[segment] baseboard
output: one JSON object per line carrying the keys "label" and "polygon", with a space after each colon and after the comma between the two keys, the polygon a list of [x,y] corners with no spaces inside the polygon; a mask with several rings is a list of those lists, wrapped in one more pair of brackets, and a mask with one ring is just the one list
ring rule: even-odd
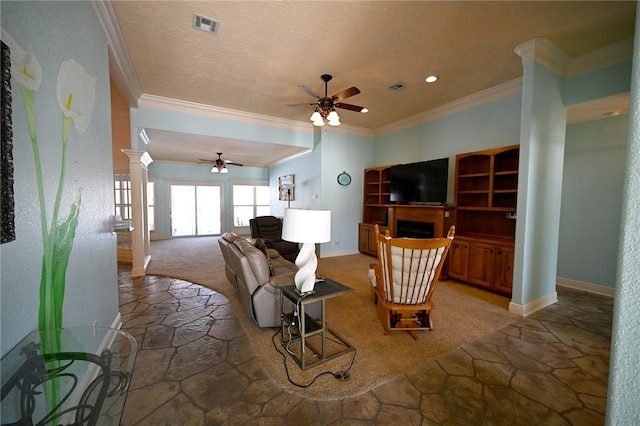
{"label": "baseboard", "polygon": [[116,329],[120,329],[122,325],[121,314],[122,313],[118,312],[112,323],[110,328]]}
{"label": "baseboard", "polygon": [[322,258],[327,258],[334,257],[352,255],[361,253],[358,251],[342,251],[340,252],[322,253],[321,252],[319,257]]}
{"label": "baseboard", "polygon": [[523,305],[512,302],[509,303],[509,311],[522,316],[525,317],[535,312],[553,304],[557,302],[557,292],[553,292],[545,296]]}
{"label": "baseboard", "polygon": [[573,289],[610,297],[614,297],[615,292],[615,288],[603,286],[561,277],[557,277],[556,282],[557,285],[560,286]]}

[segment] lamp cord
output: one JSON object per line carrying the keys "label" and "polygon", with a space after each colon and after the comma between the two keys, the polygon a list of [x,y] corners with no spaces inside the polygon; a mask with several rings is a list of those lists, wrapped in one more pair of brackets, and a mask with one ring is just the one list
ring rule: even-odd
{"label": "lamp cord", "polygon": [[[353,356],[351,362],[349,366],[344,373],[334,373],[330,371],[326,371],[322,372],[317,375],[307,384],[301,384],[297,383],[291,378],[288,367],[287,363],[286,354],[279,349],[275,341],[275,337],[282,331],[280,329],[276,329],[276,331],[272,337],[272,343],[277,352],[283,357],[283,362],[288,381],[296,387],[307,388],[311,386],[318,378],[324,375],[331,375],[338,379],[345,379],[349,377],[349,373],[354,363],[356,356],[356,351],[354,348]],[[292,355],[296,355],[289,351]]]}

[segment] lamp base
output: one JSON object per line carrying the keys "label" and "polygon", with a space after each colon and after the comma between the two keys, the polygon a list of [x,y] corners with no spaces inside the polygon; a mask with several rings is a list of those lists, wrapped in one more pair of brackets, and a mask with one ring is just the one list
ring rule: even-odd
{"label": "lamp base", "polygon": [[317,258],[315,252],[315,244],[311,243],[303,243],[300,251],[296,259],[295,263],[298,268],[294,279],[296,288],[299,293],[302,294],[313,292],[314,287],[316,282],[316,278],[315,274],[317,266]]}

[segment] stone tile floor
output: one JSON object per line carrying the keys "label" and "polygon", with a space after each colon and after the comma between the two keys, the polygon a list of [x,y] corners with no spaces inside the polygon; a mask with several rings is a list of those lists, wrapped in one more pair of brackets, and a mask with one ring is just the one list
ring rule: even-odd
{"label": "stone tile floor", "polygon": [[134,335],[140,346],[122,421],[123,425],[497,425],[604,425],[605,419],[613,299],[562,288],[558,289],[559,302],[473,343],[467,344],[410,372],[361,395],[342,400],[322,401],[308,400],[286,392],[271,382],[257,362],[239,322],[227,299],[217,292],[182,280],[150,276],[132,279],[128,270],[121,270],[119,278],[120,304],[124,329]]}

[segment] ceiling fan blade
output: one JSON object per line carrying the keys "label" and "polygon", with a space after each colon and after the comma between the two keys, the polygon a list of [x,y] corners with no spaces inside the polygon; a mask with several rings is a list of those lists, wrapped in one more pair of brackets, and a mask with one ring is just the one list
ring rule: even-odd
{"label": "ceiling fan blade", "polygon": [[342,100],[360,93],[360,91],[356,86],[349,88],[342,91],[332,96],[332,100],[337,101]]}
{"label": "ceiling fan blade", "polygon": [[310,95],[316,98],[320,99],[320,96],[315,93],[315,92],[308,88],[302,85],[298,85],[298,87]]}
{"label": "ceiling fan blade", "polygon": [[215,160],[203,159],[199,159],[198,163],[200,164],[203,163],[210,163],[208,164],[214,163],[217,161]]}
{"label": "ceiling fan blade", "polygon": [[363,112],[361,111],[366,108],[363,107],[354,105],[343,103],[338,102],[333,105],[337,108],[340,108],[358,112]]}
{"label": "ceiling fan blade", "polygon": [[237,163],[230,160],[224,160],[225,165],[244,166],[242,165],[244,164]]}
{"label": "ceiling fan blade", "polygon": [[298,103],[294,104],[287,104],[284,106],[290,107],[307,106],[312,106],[317,104],[315,103]]}

